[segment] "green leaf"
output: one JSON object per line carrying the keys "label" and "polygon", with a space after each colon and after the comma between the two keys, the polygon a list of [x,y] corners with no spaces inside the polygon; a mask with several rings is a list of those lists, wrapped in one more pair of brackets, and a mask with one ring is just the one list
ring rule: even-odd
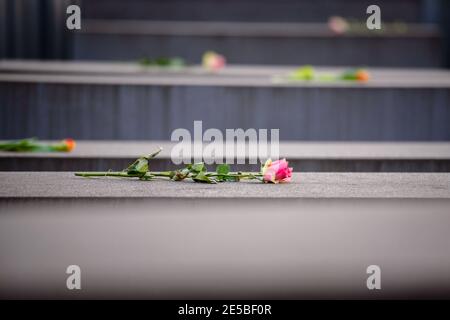
{"label": "green leaf", "polygon": [[200,163],[195,163],[191,165],[190,166],[190,171],[195,172],[202,172],[206,171],[206,168],[204,163],[202,162],[198,162]]}
{"label": "green leaf", "polygon": [[238,182],[240,181],[240,177],[235,176],[235,177],[230,176],[228,177],[224,177],[225,182],[226,181],[233,182]]}
{"label": "green leaf", "polygon": [[203,172],[199,172],[198,174],[193,177],[192,176],[193,181],[203,183],[208,183],[212,184],[216,183],[216,181],[212,179],[211,179]]}
{"label": "green leaf", "polygon": [[130,175],[144,174],[149,171],[149,160],[155,157],[162,151],[162,150],[161,146],[158,150],[146,157],[145,156],[141,157],[136,160],[123,171],[125,171]]}
{"label": "green leaf", "polygon": [[225,177],[225,181],[234,182],[239,182],[241,178],[240,175],[242,175],[242,172],[237,172],[238,175],[236,176],[231,176]]}
{"label": "green leaf", "polygon": [[147,157],[145,157],[149,160],[155,157],[163,150],[162,147],[159,147],[157,151],[154,152]]}
{"label": "green leaf", "polygon": [[216,167],[216,173],[218,174],[216,178],[217,181],[221,182],[226,181],[226,175],[230,172],[230,168],[228,164],[221,164]]}
{"label": "green leaf", "polygon": [[221,164],[216,167],[216,173],[221,175],[225,175],[229,173],[230,172],[230,168],[228,164]]}
{"label": "green leaf", "polygon": [[151,59],[147,57],[145,57],[139,60],[139,64],[144,67],[174,67],[174,68],[178,67],[182,67],[185,65],[185,61],[182,58],[176,57],[171,58],[167,57],[159,57],[155,59]]}
{"label": "green leaf", "polygon": [[173,177],[172,175],[172,180],[176,181],[180,181],[188,177],[190,170],[187,168],[183,168],[185,169],[175,171]]}
{"label": "green leaf", "polygon": [[36,138],[28,138],[30,139],[15,140],[7,142],[1,143],[0,146],[0,150],[8,151],[21,152],[43,151],[51,151],[49,150],[48,149],[48,145],[38,143]]}
{"label": "green leaf", "polygon": [[315,77],[315,71],[313,67],[309,65],[307,65],[297,69],[291,74],[291,78],[295,80],[308,80],[306,81],[313,80]]}
{"label": "green leaf", "polygon": [[149,167],[148,166],[148,159],[145,157],[140,157],[131,164],[125,171],[130,175],[140,174],[144,174],[147,172],[148,172]]}

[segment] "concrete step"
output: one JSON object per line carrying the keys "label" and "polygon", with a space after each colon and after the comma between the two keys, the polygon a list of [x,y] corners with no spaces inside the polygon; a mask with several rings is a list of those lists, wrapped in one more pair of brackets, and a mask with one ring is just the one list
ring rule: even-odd
{"label": "concrete step", "polygon": [[[172,72],[159,69],[148,71],[138,70],[136,65],[129,64],[119,65],[107,72],[101,70],[111,65],[99,64],[96,70],[93,63],[82,64],[71,63],[60,69],[56,64],[48,74],[31,63],[29,72],[24,67],[17,73],[18,68],[6,62],[1,64],[0,79],[0,99],[3,103],[0,109],[0,139],[15,139],[34,136],[44,139],[60,139],[64,137],[91,140],[103,139],[128,140],[169,140],[172,131],[178,128],[192,129],[194,120],[203,120],[203,129],[216,128],[223,131],[233,128],[280,129],[280,140],[341,141],[450,141],[450,72],[434,70],[370,69],[373,78],[367,83],[333,82],[280,82],[279,77],[290,72],[295,68],[265,67],[231,67],[217,74],[206,73],[197,67]],[[78,66],[85,68],[93,67],[91,73],[72,70]],[[319,69],[319,72],[337,71],[337,69]]]}
{"label": "concrete step", "polygon": [[[226,79],[239,77],[254,81],[260,80],[261,85],[267,85],[267,81],[274,77],[280,77],[290,73],[300,66],[260,65],[248,65],[230,64],[218,72],[212,73],[198,64],[170,68],[153,66],[143,66],[137,62],[109,61],[68,61],[14,60],[0,60],[0,75],[12,74],[45,75],[84,75],[133,77],[140,79],[144,79],[150,76],[169,77],[176,79],[187,76],[199,79],[214,77],[217,81]],[[394,87],[401,86],[431,87],[436,86],[449,86],[449,74],[447,70],[431,68],[427,69],[415,68],[402,69],[377,67],[370,69],[371,79],[370,84],[384,87],[390,85]],[[343,71],[347,68],[328,66],[315,68],[318,73],[338,73]],[[319,82],[309,82],[311,84],[320,86]],[[308,84],[308,82],[298,82],[297,85]],[[330,82],[321,83],[326,87]],[[49,78],[45,77],[46,81],[52,82]],[[55,78],[55,83],[61,78]],[[277,83],[283,83],[280,79]],[[344,82],[339,84],[349,84]],[[137,83],[141,83],[138,79]]]}
{"label": "concrete step", "polygon": [[[213,185],[159,181],[146,182],[104,178],[90,179],[76,177],[71,173],[24,173],[0,173],[0,273],[2,298],[176,298],[374,298],[447,298],[450,291],[449,270],[450,174],[417,174],[305,173],[295,174],[292,184],[272,185],[256,183],[228,183]],[[80,266],[82,289],[78,291],[66,289],[66,267],[74,264]],[[371,264],[381,267],[382,290],[367,290],[367,270]]]}
{"label": "concrete step", "polygon": [[[83,3],[83,15],[89,19],[130,19],[163,20],[212,21],[247,21],[312,22],[326,22],[330,16],[340,16],[362,20],[366,19],[366,8],[374,2],[366,0],[347,0],[343,1],[329,0],[306,0],[301,1],[289,0],[234,0],[222,1],[196,0],[187,2],[182,0],[156,1],[129,0],[125,3],[119,0],[90,0]],[[383,21],[394,21],[415,22],[422,21],[427,15],[425,1],[419,0],[380,0],[376,2],[382,9]]]}
{"label": "concrete step", "polygon": [[112,20],[86,20],[82,29],[73,36],[73,60],[138,60],[144,57],[179,56],[192,63],[198,63],[206,50],[214,50],[224,54],[230,63],[247,64],[275,64],[288,65],[297,64],[336,65],[340,66],[357,65],[399,67],[439,67],[443,65],[442,44],[439,32],[435,25],[410,25],[400,32],[366,31],[359,33],[351,33],[339,36],[330,31],[327,24],[307,23],[255,23],[205,22]]}
{"label": "concrete step", "polygon": [[[352,142],[280,142],[280,158],[286,158],[295,171],[304,172],[450,172],[450,143],[426,143],[412,142],[408,143]],[[169,170],[177,167],[171,161],[171,150],[176,143],[161,141],[144,142],[134,141],[123,142],[115,141],[78,141],[76,149],[70,153],[22,153],[0,152],[0,171],[93,171],[122,170],[142,154],[149,153],[161,146],[163,150],[151,163],[152,170]],[[251,170],[258,171],[260,164],[251,165],[246,157],[246,164],[232,165],[235,170],[247,171]]]}
{"label": "concrete step", "polygon": [[141,181],[137,179],[101,177],[97,178],[84,178],[75,176],[72,172],[0,172],[2,183],[0,187],[0,196],[2,200],[14,198],[20,199],[35,198],[55,199],[70,198],[118,198],[199,198],[316,198],[320,199],[329,198],[369,198],[382,199],[435,198],[450,199],[450,173],[294,173],[293,182],[276,186],[271,189],[269,185],[258,182],[226,183],[214,185],[207,185],[185,181],[181,182],[174,182],[165,180]]}

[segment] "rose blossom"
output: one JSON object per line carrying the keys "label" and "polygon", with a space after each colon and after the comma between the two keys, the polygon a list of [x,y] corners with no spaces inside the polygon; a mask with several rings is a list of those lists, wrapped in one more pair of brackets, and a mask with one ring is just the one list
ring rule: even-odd
{"label": "rose blossom", "polygon": [[273,161],[269,158],[265,163],[262,169],[263,178],[264,182],[275,183],[290,182],[292,176],[293,168],[288,167],[288,161],[284,159]]}
{"label": "rose blossom", "polygon": [[350,30],[349,24],[346,19],[343,18],[338,16],[333,16],[329,18],[328,22],[328,26],[330,30],[336,34],[343,34]]}
{"label": "rose blossom", "polygon": [[223,68],[226,64],[226,60],[224,56],[212,51],[209,51],[205,52],[202,59],[202,63],[205,68],[212,71],[217,71]]}

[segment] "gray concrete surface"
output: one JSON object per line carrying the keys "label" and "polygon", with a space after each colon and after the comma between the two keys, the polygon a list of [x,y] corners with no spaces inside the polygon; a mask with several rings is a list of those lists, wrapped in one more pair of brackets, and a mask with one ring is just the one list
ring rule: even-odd
{"label": "gray concrete surface", "polygon": [[90,34],[135,35],[182,36],[211,36],[234,37],[251,37],[255,36],[264,37],[279,37],[287,41],[291,37],[309,37],[318,38],[322,37],[329,38],[342,36],[344,38],[349,37],[380,38],[395,38],[399,37],[416,38],[434,38],[438,37],[440,32],[438,26],[433,24],[411,23],[403,25],[403,31],[395,30],[389,30],[392,32],[385,32],[377,30],[371,32],[366,27],[359,30],[350,30],[346,33],[342,34],[337,34],[330,29],[327,23],[320,22],[300,23],[274,22],[233,22],[225,21],[221,22],[199,21],[169,21],[127,20],[121,19],[113,21],[105,19],[85,19],[85,28],[81,29],[79,33]]}
{"label": "gray concrete surface", "polygon": [[[282,77],[295,70],[296,66],[229,65],[218,73],[212,73],[207,71],[199,65],[192,65],[181,68],[172,68],[144,67],[135,62],[63,61],[48,61],[0,60],[0,81],[7,82],[38,82],[59,83],[124,84],[164,84],[189,85],[193,84],[215,86],[227,85],[232,86],[259,86],[330,87],[344,87],[349,88],[361,86],[361,84],[349,82],[329,82],[306,81],[291,82],[283,81]],[[435,88],[450,87],[450,73],[444,70],[434,69],[417,69],[381,68],[370,68],[371,80],[363,87],[379,87],[383,88],[394,87],[426,87]],[[337,73],[345,71],[344,67],[316,67],[318,74]]]}
{"label": "gray concrete surface", "polygon": [[0,99],[4,102],[0,112],[0,139],[11,139],[36,136],[42,139],[58,139],[69,136],[78,139],[137,139],[168,140],[173,129],[182,128],[192,129],[193,121],[202,119],[204,128],[217,128],[221,130],[228,128],[279,128],[281,140],[315,140],[342,141],[346,140],[381,141],[448,141],[450,137],[449,126],[450,119],[449,100],[450,77],[448,72],[380,70],[374,73],[373,80],[366,84],[342,82],[299,83],[273,82],[271,75],[277,75],[277,69],[242,69],[237,67],[222,75],[161,72],[148,72],[139,77],[132,74],[79,73],[5,72],[0,73]]}
{"label": "gray concrete surface", "polygon": [[[254,183],[227,183],[215,185],[159,181],[147,182],[104,178],[88,179],[76,177],[71,173],[0,173],[0,297],[29,299],[44,298],[82,298],[221,299],[374,298],[450,298],[450,266],[448,226],[450,222],[450,174],[414,174],[296,173],[291,184],[273,185]],[[66,290],[66,268],[73,263],[81,267],[81,291]],[[381,290],[367,290],[367,268],[370,264],[381,267]]]}
{"label": "gray concrete surface", "polygon": [[[200,65],[188,65],[182,68],[146,67],[142,66],[137,62],[111,61],[113,62],[101,61],[57,61],[27,60],[0,60],[0,73],[51,74],[119,75],[136,77],[140,76],[144,77],[154,75],[175,75],[191,77],[196,76],[209,76],[213,75],[212,79],[229,76],[248,77],[255,77],[264,78],[286,74],[295,70],[296,66],[264,65],[249,65],[229,64],[219,72],[212,74]],[[373,81],[395,81],[399,84],[403,83],[412,84],[414,80],[422,86],[433,85],[438,86],[448,84],[449,76],[449,72],[445,70],[432,68],[424,69],[418,69],[410,68],[406,69],[398,68],[391,68],[375,67],[377,68],[369,68]],[[315,69],[320,73],[337,73],[346,70],[342,67],[329,66],[323,67],[317,66]],[[302,85],[301,81],[295,85]]]}
{"label": "gray concrete surface", "polygon": [[[264,299],[327,298],[331,299],[354,298],[376,299],[450,298],[450,273],[449,199],[299,199],[254,198],[206,199],[172,198],[142,199],[72,199],[35,199],[22,201],[0,198],[0,298],[57,298],[188,299]],[[81,267],[81,290],[67,290],[67,266],[75,264]],[[368,290],[366,284],[370,264],[381,267],[381,290]],[[74,190],[78,184],[69,179],[63,187]],[[338,181],[330,180],[324,189],[333,189]],[[286,190],[285,186],[265,186],[269,190]],[[304,187],[313,188],[306,175]],[[197,195],[206,191],[204,186],[197,188]],[[147,184],[139,184],[140,189],[152,188]],[[122,193],[129,189],[122,184]],[[257,185],[246,186],[260,190]],[[49,187],[43,183],[41,189]]]}
{"label": "gray concrete surface", "polygon": [[340,37],[332,33],[325,24],[253,23],[158,21],[114,20],[84,20],[85,27],[73,35],[73,60],[136,60],[145,56],[180,56],[188,61],[198,63],[206,50],[214,50],[223,53],[231,63],[252,64],[280,64],[287,65],[296,64],[337,65],[341,66],[356,65],[403,67],[439,67],[443,66],[442,43],[438,29],[432,25],[418,25],[406,26],[406,32],[374,32],[350,33]]}
{"label": "gray concrete surface", "polygon": [[[429,142],[425,143],[417,142],[365,142],[288,142],[282,141],[280,145],[280,157],[288,159],[291,166],[296,170],[303,172],[450,172],[450,143]],[[85,171],[120,170],[126,166],[144,153],[149,153],[161,146],[163,150],[156,159],[152,161],[152,170],[167,170],[174,167],[171,157],[171,150],[176,143],[164,141],[91,141],[79,140],[75,150],[69,153],[30,153],[0,152],[0,171]],[[259,164],[254,165],[248,164],[248,157],[245,164],[231,166],[236,170],[259,170]]]}
{"label": "gray concrete surface", "polygon": [[[419,160],[450,160],[450,142],[444,142],[331,142],[317,141],[313,142],[299,141],[280,141],[280,157],[290,159],[364,159]],[[161,147],[163,150],[159,153],[157,158],[170,159],[172,149],[178,142],[162,141],[145,141],[79,140],[71,153],[25,153],[0,151],[0,156],[7,158],[23,157],[34,158],[65,158],[69,157],[80,158],[129,158],[133,159]],[[48,143],[56,143],[57,141],[44,141]],[[205,146],[209,143],[205,142]]]}
{"label": "gray concrete surface", "polygon": [[298,173],[294,174],[292,183],[276,185],[265,184],[257,182],[224,183],[213,185],[200,184],[186,181],[181,182],[163,181],[142,181],[125,178],[86,178],[74,176],[73,172],[0,172],[0,198],[6,199],[11,198],[23,199],[32,198],[94,198],[196,198],[200,199],[205,198],[312,198],[320,199],[329,198],[380,198],[384,199],[415,198],[450,198],[450,173]]}

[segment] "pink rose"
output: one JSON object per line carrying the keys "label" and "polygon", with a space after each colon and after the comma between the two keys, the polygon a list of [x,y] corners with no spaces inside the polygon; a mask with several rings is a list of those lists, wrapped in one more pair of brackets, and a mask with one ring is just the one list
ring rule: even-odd
{"label": "pink rose", "polygon": [[290,182],[292,176],[293,168],[288,167],[288,161],[284,159],[273,161],[269,158],[265,163],[262,169],[263,178],[264,182],[271,183],[275,183]]}
{"label": "pink rose", "polygon": [[346,33],[349,29],[350,28],[349,24],[346,19],[343,18],[338,16],[333,16],[329,18],[328,22],[328,26],[331,31],[338,35]]}
{"label": "pink rose", "polygon": [[226,61],[225,57],[212,51],[208,51],[204,53],[202,60],[202,65],[207,69],[213,71],[217,71],[225,67],[226,63]]}

